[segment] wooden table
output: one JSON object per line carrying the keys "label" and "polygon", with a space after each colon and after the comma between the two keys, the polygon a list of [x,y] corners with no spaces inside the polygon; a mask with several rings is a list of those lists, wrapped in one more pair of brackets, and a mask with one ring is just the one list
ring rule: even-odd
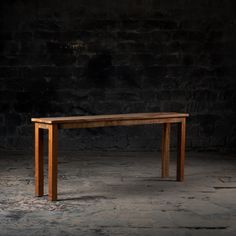
{"label": "wooden table", "polygon": [[43,196],[44,192],[44,153],[43,134],[43,130],[48,130],[48,199],[53,201],[57,200],[57,185],[58,163],[58,129],[85,128],[112,126],[128,126],[133,125],[156,124],[163,124],[162,141],[162,177],[168,177],[169,173],[169,163],[170,141],[170,127],[172,123],[178,123],[178,146],[177,169],[177,181],[183,181],[184,177],[185,142],[186,136],[186,119],[189,115],[185,113],[176,113],[172,112],[170,113],[140,113],[126,114],[104,115],[83,116],[61,117],[35,118],[30,119],[35,123],[35,192],[36,196]]}

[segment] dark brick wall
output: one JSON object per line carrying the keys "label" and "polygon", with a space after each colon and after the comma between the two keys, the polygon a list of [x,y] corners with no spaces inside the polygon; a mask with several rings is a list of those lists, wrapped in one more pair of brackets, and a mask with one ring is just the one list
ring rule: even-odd
{"label": "dark brick wall", "polygon": [[[82,0],[52,1],[10,0],[1,2],[0,18],[0,148],[33,148],[33,128],[29,118],[44,116],[56,116],[113,113],[173,111],[189,112],[191,116],[188,123],[188,149],[233,149],[236,145],[236,124],[235,115],[236,95],[235,90],[236,42],[236,1],[231,0]],[[160,126],[119,127],[60,131],[60,148],[87,149],[148,150],[160,149]]]}

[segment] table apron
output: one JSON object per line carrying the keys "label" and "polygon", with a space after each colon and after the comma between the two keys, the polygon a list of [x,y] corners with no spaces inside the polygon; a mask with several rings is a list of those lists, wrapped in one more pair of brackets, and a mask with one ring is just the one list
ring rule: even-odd
{"label": "table apron", "polygon": [[130,120],[126,120],[108,121],[104,121],[88,122],[68,123],[59,123],[57,124],[59,129],[65,129],[84,128],[105,127],[108,126],[128,126],[137,125],[154,124],[173,123],[178,123],[182,122],[185,118],[162,118],[164,119],[158,118],[160,119],[144,119]]}

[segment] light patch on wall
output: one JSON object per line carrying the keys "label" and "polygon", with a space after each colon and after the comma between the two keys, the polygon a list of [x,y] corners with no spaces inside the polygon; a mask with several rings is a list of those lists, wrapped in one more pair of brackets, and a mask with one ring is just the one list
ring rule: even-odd
{"label": "light patch on wall", "polygon": [[68,47],[76,51],[77,52],[82,50],[87,49],[87,46],[83,41],[79,40],[74,40],[76,41],[72,41],[68,43]]}

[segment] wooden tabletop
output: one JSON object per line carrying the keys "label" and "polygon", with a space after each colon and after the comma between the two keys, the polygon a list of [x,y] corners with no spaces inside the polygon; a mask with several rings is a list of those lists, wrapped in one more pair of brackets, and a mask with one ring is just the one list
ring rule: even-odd
{"label": "wooden tabletop", "polygon": [[60,117],[52,117],[36,118],[32,118],[31,121],[34,122],[50,124],[55,123],[74,123],[85,122],[104,121],[108,121],[129,120],[136,120],[149,119],[176,118],[187,117],[190,115],[186,113],[166,112],[158,112],[156,113],[137,113],[121,114],[101,115],[80,116]]}

